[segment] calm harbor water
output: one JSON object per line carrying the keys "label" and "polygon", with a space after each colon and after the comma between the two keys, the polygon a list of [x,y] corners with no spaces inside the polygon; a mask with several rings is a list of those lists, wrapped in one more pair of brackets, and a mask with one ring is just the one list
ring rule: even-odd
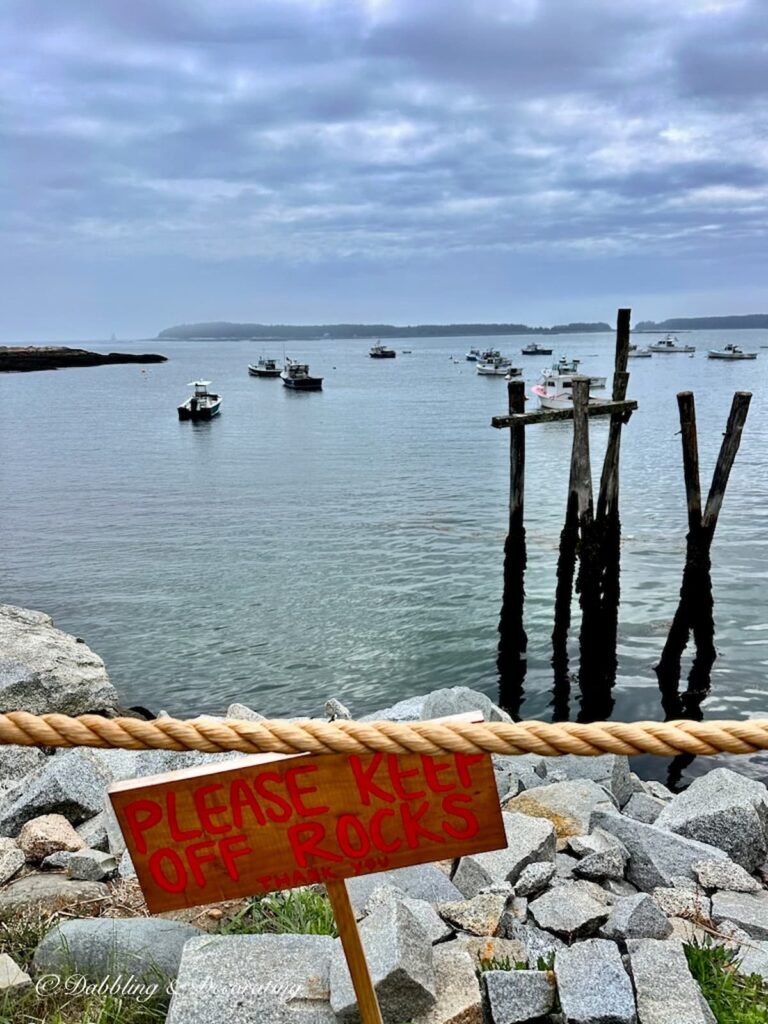
{"label": "calm harbor water", "polygon": [[[0,376],[3,601],[46,610],[61,628],[83,637],[101,655],[125,701],[184,715],[221,712],[236,699],[271,715],[318,714],[325,699],[335,695],[359,714],[440,686],[467,685],[497,696],[495,659],[508,482],[508,435],[489,427],[490,416],[506,412],[504,379],[479,377],[463,356],[470,345],[492,343],[522,365],[530,385],[552,358],[516,356],[527,339],[396,340],[396,360],[370,360],[366,341],[327,341],[289,345],[286,351],[326,377],[323,393],[292,394],[278,381],[249,378],[246,365],[263,353],[282,356],[282,347],[250,342],[149,341],[89,344],[98,350],[159,351],[170,357],[166,365],[116,366]],[[630,393],[641,405],[624,432],[622,470],[622,599],[615,719],[663,719],[654,669],[676,604],[685,550],[686,514],[675,393],[688,388],[696,393],[703,489],[708,486],[734,390],[751,390],[754,398],[712,551],[718,653],[705,718],[768,715],[768,416],[768,331],[681,334],[698,352],[630,361]],[[552,672],[549,662],[557,544],[564,511],[571,433],[567,424],[547,424],[528,430],[526,491],[529,569],[526,582],[529,666],[521,708],[523,718],[551,718]],[[579,356],[584,371],[611,374],[614,340],[609,334],[551,337],[555,355]],[[187,381],[203,376],[223,395],[222,416],[210,424],[179,423],[175,406],[188,395]],[[706,360],[704,352],[730,340],[761,353],[756,362],[731,364]],[[592,427],[594,477],[597,481],[608,426],[596,422]],[[768,761],[754,758],[750,770],[765,777]],[[573,688],[571,716],[578,714],[578,689]],[[658,761],[647,770],[663,777]]]}

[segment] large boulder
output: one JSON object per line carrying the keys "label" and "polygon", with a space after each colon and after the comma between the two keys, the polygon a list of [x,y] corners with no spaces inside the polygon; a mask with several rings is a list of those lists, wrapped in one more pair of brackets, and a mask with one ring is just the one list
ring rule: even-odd
{"label": "large boulder", "polygon": [[764,862],[768,853],[768,791],[762,783],[749,779],[726,768],[718,768],[694,780],[689,787],[665,806],[656,820],[656,825],[688,838],[708,844],[724,851],[737,863],[749,871],[753,871]]}
{"label": "large boulder", "polygon": [[52,619],[44,613],[9,605],[0,605],[0,712],[25,711],[35,714],[58,713],[77,715],[96,710],[116,710],[119,704],[117,692],[110,682],[103,661],[82,641],[54,627]]}
{"label": "large boulder", "polygon": [[480,691],[458,686],[434,691],[424,695],[413,696],[388,707],[361,717],[360,721],[410,721],[440,718],[473,711],[480,711],[486,721],[510,721],[509,716],[490,700],[488,696]]}
{"label": "large boulder", "polygon": [[43,766],[8,793],[0,801],[0,835],[16,835],[26,823],[42,815],[61,814],[73,825],[81,824],[103,809],[105,789],[114,780],[103,759],[87,748],[76,748],[61,755],[48,758]]}
{"label": "large boulder", "polygon": [[549,774],[559,770],[568,780],[589,779],[603,786],[611,792],[621,808],[631,798],[633,787],[628,758],[623,755],[606,754],[593,757],[587,757],[576,755],[568,755],[544,758],[544,763]]}
{"label": "large boulder", "polygon": [[259,935],[207,936],[188,940],[184,947],[166,1024],[278,1024],[339,1024],[330,1006],[330,961],[334,940],[328,936],[287,934],[281,935]]}
{"label": "large boulder", "polygon": [[643,938],[666,939],[672,932],[672,926],[657,902],[648,893],[638,893],[631,896],[619,898],[614,902],[609,918],[600,932],[603,937],[620,941]]}
{"label": "large boulder", "polygon": [[452,942],[437,947],[434,951],[434,968],[438,1001],[431,1007],[409,1019],[414,1024],[484,1024],[480,988],[474,961],[469,953]]}
{"label": "large boulder", "polygon": [[726,860],[726,855],[719,849],[675,834],[654,824],[646,824],[610,811],[596,810],[592,818],[592,827],[599,827],[619,838],[630,854],[626,877],[641,890],[651,893],[655,888],[674,886],[679,879],[687,878],[695,882],[694,865],[703,860]]}
{"label": "large boulder", "polygon": [[625,970],[616,943],[601,939],[589,939],[556,953],[554,967],[560,1002],[565,1019],[574,1024],[636,1024],[635,1001],[631,982]]}
{"label": "large boulder", "polygon": [[412,899],[425,900],[431,903],[458,901],[462,899],[462,893],[451,881],[446,874],[433,864],[422,864],[371,874],[352,877],[345,881],[351,903],[358,914],[362,914],[368,901],[376,890],[383,886],[391,886],[400,890]]}
{"label": "large boulder", "polygon": [[[431,941],[414,916],[401,903],[381,907],[361,922],[359,931],[368,966],[385,1024],[399,1024],[432,1007],[436,1001],[436,985]],[[331,961],[331,1006],[342,1024],[356,1024],[360,1019],[356,996],[341,944],[337,939]]]}
{"label": "large boulder", "polygon": [[768,892],[762,891],[754,894],[731,892],[715,892],[712,898],[711,909],[712,920],[718,925],[725,921],[733,923],[753,938],[764,940],[768,939]]}
{"label": "large boulder", "polygon": [[22,780],[25,776],[42,766],[45,760],[45,754],[39,748],[26,746],[12,745],[2,745],[0,749],[0,784],[10,787]]}
{"label": "large boulder", "polygon": [[69,880],[60,874],[29,874],[12,881],[0,890],[0,917],[7,914],[44,913],[52,913],[65,909],[84,907],[86,913],[97,913],[101,903],[109,898],[109,889],[105,884],[98,882]]}
{"label": "large boulder", "polygon": [[505,810],[539,818],[548,819],[554,827],[558,838],[582,835],[589,831],[591,817],[596,807],[612,804],[612,797],[604,787],[590,779],[581,779],[540,786],[534,790],[525,792],[507,801],[504,806]]}
{"label": "large boulder", "polygon": [[534,900],[530,905],[531,916],[538,926],[562,937],[567,941],[580,937],[594,934],[606,921],[609,915],[609,908],[602,902],[596,899],[586,884],[578,882],[566,882]]}
{"label": "large boulder", "polygon": [[682,944],[679,940],[631,939],[627,943],[629,962],[636,993],[638,1014],[641,1022],[651,1024],[713,1024],[714,1017],[703,999],[700,989],[690,973]]}
{"label": "large boulder", "polygon": [[35,951],[33,963],[37,974],[58,974],[80,975],[91,981],[113,980],[120,976],[133,977],[145,983],[176,977],[185,942],[201,935],[200,930],[188,924],[153,918],[118,919],[95,918],[68,920],[49,931]]}
{"label": "large boulder", "polygon": [[545,1018],[554,1007],[556,992],[554,975],[550,971],[528,970],[490,970],[482,974],[491,1020],[505,1024],[525,1024]]}
{"label": "large boulder", "polygon": [[555,831],[550,821],[521,814],[503,812],[507,847],[500,850],[467,855],[461,858],[453,879],[454,885],[468,898],[475,896],[483,889],[495,884],[506,882],[515,883],[523,870],[529,864],[540,861],[555,862]]}
{"label": "large boulder", "polygon": [[62,851],[73,853],[83,848],[85,844],[68,820],[60,814],[47,814],[29,820],[20,830],[17,840],[18,845],[23,851],[27,860],[33,863],[38,863],[53,854]]}

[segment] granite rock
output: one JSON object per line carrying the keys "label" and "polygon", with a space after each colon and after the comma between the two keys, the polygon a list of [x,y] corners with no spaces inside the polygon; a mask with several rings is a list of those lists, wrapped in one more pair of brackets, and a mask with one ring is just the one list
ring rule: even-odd
{"label": "granite rock", "polygon": [[92,817],[102,809],[105,789],[113,780],[111,774],[105,769],[103,760],[95,756],[93,751],[85,748],[76,748],[63,754],[48,758],[43,766],[24,780],[0,801],[0,834],[16,835],[24,824],[39,816],[50,814],[61,814],[74,826]]}
{"label": "granite rock", "polygon": [[103,883],[95,882],[69,880],[61,874],[29,874],[8,883],[0,892],[0,914],[30,911],[46,913],[69,908],[87,907],[86,913],[96,912],[96,907],[109,896],[109,890]]}
{"label": "granite rock", "polygon": [[353,906],[358,913],[362,912],[368,900],[375,890],[383,886],[392,886],[402,891],[410,898],[427,901],[433,904],[463,900],[463,894],[451,881],[446,874],[433,864],[421,864],[372,874],[353,877],[346,880],[347,889]]}
{"label": "granite rock", "polygon": [[530,921],[525,921],[505,916],[503,921],[505,938],[521,946],[524,952],[523,956],[517,958],[522,962],[526,962],[530,968],[535,968],[540,959],[546,962],[550,961],[557,950],[565,947],[565,943],[555,935],[538,927]]}
{"label": "granite rock", "polygon": [[337,1019],[330,1007],[330,961],[334,940],[327,936],[266,934],[234,936],[207,936],[188,940],[184,947],[166,1024],[272,1024],[337,1024]]}
{"label": "granite rock", "polygon": [[598,810],[593,814],[593,824],[616,836],[628,850],[630,856],[626,878],[640,889],[649,892],[658,887],[672,886],[678,877],[694,880],[693,864],[705,859],[726,860],[725,854],[714,847],[680,836],[654,825],[642,823],[615,813]]}
{"label": "granite rock", "polygon": [[659,887],[653,890],[652,896],[663,912],[669,917],[680,917],[704,922],[710,918],[711,910],[711,901],[703,892],[679,888]]}
{"label": "granite rock", "polygon": [[554,967],[562,1011],[569,1024],[636,1024],[635,1001],[631,982],[623,966],[616,943],[601,939],[589,939],[557,952]]}
{"label": "granite rock", "polygon": [[762,887],[759,882],[741,867],[732,861],[703,861],[693,865],[693,869],[699,884],[708,891],[722,890],[751,893],[760,891]]}
{"label": "granite rock", "polygon": [[675,794],[659,781],[655,780],[647,780],[645,783],[645,790],[651,795],[665,802],[669,802],[673,799]]}
{"label": "granite rock", "polygon": [[764,861],[768,852],[768,791],[762,783],[749,779],[726,768],[717,768],[693,781],[689,787],[667,804],[657,819],[657,825],[685,837],[705,843],[722,850],[748,871],[753,871]]}
{"label": "granite rock", "polygon": [[92,850],[85,848],[72,855],[67,864],[67,871],[70,878],[79,880],[94,881],[104,881],[114,876],[118,867],[116,859],[110,854],[102,851]]}
{"label": "granite rock", "polygon": [[40,864],[41,870],[64,870],[67,868],[69,861],[76,853],[72,852],[61,850],[55,852],[44,858]]}
{"label": "granite rock", "polygon": [[12,878],[25,864],[25,855],[14,840],[9,838],[0,838],[0,885],[4,884]]}
{"label": "granite rock", "polygon": [[656,821],[666,805],[665,802],[649,794],[643,793],[634,793],[622,809],[622,814],[642,822],[650,824]]}
{"label": "granite rock", "polygon": [[714,1017],[704,1001],[699,988],[690,973],[683,947],[679,940],[670,939],[664,940],[641,939],[627,941],[628,958],[636,992],[638,1016],[641,1024],[714,1024]]}
{"label": "granite rock", "polygon": [[[397,1024],[425,1011],[436,1003],[436,994],[432,947],[427,935],[410,912],[401,904],[381,907],[362,921],[359,928],[362,944],[385,1024]],[[331,1006],[342,1024],[353,1024],[360,1019],[354,990],[340,942],[336,939],[331,960]]]}
{"label": "granite rock", "polygon": [[608,789],[612,794],[619,807],[623,807],[632,794],[633,786],[630,774],[628,757],[621,755],[606,754],[594,757],[584,757],[572,755],[544,759],[548,771],[561,770],[568,779],[586,779],[594,781]]}
{"label": "granite rock", "polygon": [[109,681],[103,661],[84,643],[54,627],[52,619],[43,613],[10,605],[0,605],[0,712],[26,711],[37,715],[56,712],[69,715],[77,715],[96,710],[117,710],[119,702],[117,693]]}
{"label": "granite rock", "polygon": [[109,851],[109,841],[106,823],[106,813],[102,811],[79,826],[76,830],[78,834],[81,838],[85,847],[98,850],[105,852]]}
{"label": "granite rock", "polygon": [[608,879],[617,880],[623,879],[628,858],[627,853],[617,848],[616,848],[590,854],[577,863],[573,870],[575,877],[591,880],[604,880]]}
{"label": "granite rock", "polygon": [[645,893],[639,893],[632,896],[617,899],[613,905],[608,919],[601,930],[601,936],[616,940],[648,938],[663,939],[671,934],[672,928],[665,914],[651,896]]}
{"label": "granite rock", "polygon": [[4,1001],[4,997],[16,995],[22,990],[32,984],[31,978],[16,963],[7,953],[0,953],[0,1001]]}
{"label": "granite rock", "polygon": [[472,956],[466,951],[456,947],[455,942],[437,947],[434,951],[434,967],[437,1001],[433,1006],[412,1018],[411,1024],[483,1024],[483,1014],[480,987]]}
{"label": "granite rock", "polygon": [[552,880],[555,874],[555,865],[551,862],[536,862],[525,867],[515,883],[514,890],[515,895],[521,897],[533,897],[544,891]]}
{"label": "granite rock", "polygon": [[224,718],[243,721],[267,721],[265,716],[243,704],[235,702],[229,705]]}
{"label": "granite rock", "polygon": [[499,925],[507,900],[506,894],[485,892],[463,901],[439,904],[437,908],[440,916],[454,928],[478,936],[493,936],[498,934]]}
{"label": "granite rock", "polygon": [[541,861],[555,862],[555,833],[550,821],[515,813],[502,813],[508,845],[506,849],[470,855],[461,858],[453,879],[454,884],[467,899],[476,895],[484,888],[495,883],[507,881],[514,884],[522,871],[528,864]]}
{"label": "granite rock", "polygon": [[400,902],[410,911],[426,933],[432,944],[442,942],[450,938],[453,934],[453,930],[441,918],[430,902],[407,897],[402,890],[393,886],[381,886],[372,893],[365,905],[363,916],[369,915],[375,911],[378,907]]}
{"label": "granite rock", "polygon": [[577,779],[539,787],[532,791],[528,791],[507,801],[504,806],[508,812],[515,812],[549,820],[554,827],[558,838],[581,835],[589,831],[591,817],[596,807],[610,802],[611,798],[604,787],[590,779]]}
{"label": "granite rock", "polygon": [[605,904],[598,901],[577,882],[564,882],[563,884],[539,897],[530,904],[530,912],[537,925],[568,940],[594,934],[609,916],[609,911]]}
{"label": "granite rock", "polygon": [[485,972],[482,977],[491,1020],[497,1024],[524,1024],[542,1019],[551,1012],[555,1004],[556,990],[554,975],[550,971],[528,970],[494,970]]}
{"label": "granite rock", "polygon": [[83,848],[84,842],[66,818],[60,814],[46,814],[32,819],[23,826],[18,836],[17,843],[24,853],[26,859],[32,863],[38,863],[58,851],[74,852]]}
{"label": "granite rock", "polygon": [[92,981],[100,981],[105,977],[132,976],[147,982],[176,977],[185,942],[201,935],[200,930],[188,924],[154,918],[94,918],[69,920],[49,931],[36,949],[33,960],[36,974],[53,974],[80,975]]}
{"label": "granite rock", "polygon": [[[500,962],[509,962],[510,968],[519,963],[527,963],[529,954],[526,946],[521,940],[501,937],[477,937],[465,935],[457,935],[456,939],[448,944],[447,948],[456,947],[466,952],[470,957],[476,971],[491,961]],[[441,947],[435,947],[435,955],[439,951]]]}
{"label": "granite rock", "polygon": [[756,939],[768,940],[768,892],[762,891],[758,893],[716,892],[712,895],[711,908],[711,916],[716,925],[725,920],[732,922],[752,937]]}
{"label": "granite rock", "polygon": [[2,745],[0,749],[0,783],[6,783],[12,785],[20,781],[26,776],[42,766],[47,758],[40,748],[15,745]]}

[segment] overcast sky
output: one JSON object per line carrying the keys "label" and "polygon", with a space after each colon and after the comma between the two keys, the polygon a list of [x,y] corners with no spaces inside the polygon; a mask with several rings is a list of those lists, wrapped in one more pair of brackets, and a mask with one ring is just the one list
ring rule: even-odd
{"label": "overcast sky", "polygon": [[766,213],[768,204],[768,4],[762,0],[2,0],[0,34],[2,215],[0,341],[148,336],[173,323],[217,319],[287,322],[374,321],[396,322],[613,320],[617,305],[632,305],[637,318],[767,311]]}

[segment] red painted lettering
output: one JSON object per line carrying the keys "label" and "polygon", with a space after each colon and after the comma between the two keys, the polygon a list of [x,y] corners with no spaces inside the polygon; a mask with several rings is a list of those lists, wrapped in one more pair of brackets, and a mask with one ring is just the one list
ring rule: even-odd
{"label": "red painted lettering", "polygon": [[465,825],[464,829],[457,829],[449,821],[443,821],[442,828],[445,833],[453,838],[463,840],[472,838],[479,830],[479,823],[474,813],[466,808],[456,807],[457,803],[471,803],[471,796],[464,794],[452,794],[443,798],[442,805],[443,811],[464,821]]}
{"label": "red painted lettering", "polygon": [[246,836],[242,835],[226,836],[220,840],[218,847],[220,856],[229,877],[235,881],[239,881],[239,874],[235,861],[236,858],[250,855],[253,851],[251,847],[246,845],[242,850],[235,848],[240,844],[247,842]]}
{"label": "red painted lettering", "polygon": [[[336,830],[337,840],[341,849],[348,857],[355,858],[364,857],[370,850],[371,842],[362,823],[353,814],[342,814],[338,820]],[[352,841],[352,833],[357,837],[357,845]]]}
{"label": "red painted lettering", "polygon": [[394,810],[384,808],[376,811],[370,820],[369,827],[372,841],[375,846],[384,853],[393,853],[402,846],[402,839],[398,837],[388,844],[382,834],[382,823],[385,817],[393,818],[396,815]]}
{"label": "red painted lettering", "polygon": [[472,754],[456,753],[454,756],[455,764],[460,783],[466,788],[470,787],[472,784],[469,768],[474,764],[483,762],[488,755],[484,754]]}
{"label": "red painted lettering", "polygon": [[439,773],[449,770],[453,767],[449,762],[436,763],[433,757],[426,755],[422,755],[421,758],[425,779],[429,788],[435,793],[446,792],[455,788],[455,783],[440,783],[439,778]]}
{"label": "red painted lettering", "polygon": [[304,817],[325,814],[329,809],[328,805],[309,807],[304,804],[302,796],[317,792],[317,786],[299,786],[297,776],[308,773],[315,773],[318,769],[317,765],[307,765],[289,768],[285,774],[285,783],[294,808],[298,814]]}
{"label": "red painted lettering", "polygon": [[312,823],[294,824],[288,828],[287,835],[297,864],[303,868],[308,866],[307,856],[338,862],[344,860],[341,856],[331,851],[321,849],[318,844],[325,839],[325,827],[317,821]]}
{"label": "red painted lettering", "polygon": [[361,759],[358,755],[351,755],[349,761],[357,786],[360,798],[365,806],[370,806],[372,796],[390,803],[395,800],[395,796],[379,787],[373,780],[373,778],[381,764],[384,756],[382,753],[376,753],[372,757],[368,766],[364,766]]}
{"label": "red painted lettering", "polygon": [[243,807],[248,807],[259,825],[265,825],[266,819],[260,805],[245,780],[239,779],[232,783],[229,797],[232,810],[233,823],[235,827],[242,828],[243,822]]}
{"label": "red painted lettering", "polygon": [[127,804],[123,809],[123,814],[129,828],[138,852],[142,854],[147,853],[147,844],[143,834],[162,820],[163,814],[161,806],[152,800],[144,799]]}
{"label": "red painted lettering", "polygon": [[209,852],[205,856],[202,851],[207,850],[214,846],[214,840],[206,840],[192,845],[186,848],[185,853],[189,867],[196,884],[202,888],[206,886],[207,882],[199,865],[217,860],[214,852]]}
{"label": "red painted lettering", "polygon": [[403,800],[418,799],[423,799],[426,795],[425,790],[409,791],[405,790],[402,783],[404,779],[421,775],[417,767],[406,770],[400,768],[397,755],[389,754],[387,757],[388,769],[393,788],[398,797]]}
{"label": "red painted lettering", "polygon": [[196,789],[193,794],[193,801],[201,824],[205,832],[209,834],[221,834],[231,830],[231,823],[215,824],[212,819],[227,812],[228,808],[225,804],[220,804],[210,807],[206,804],[206,797],[224,788],[221,783],[207,785]]}
{"label": "red painted lettering", "polygon": [[281,810],[277,811],[270,807],[266,811],[267,817],[274,822],[287,822],[292,815],[292,808],[289,802],[281,796],[267,788],[267,783],[274,782],[282,785],[282,779],[279,773],[274,771],[267,771],[259,774],[254,781],[253,785],[257,795],[266,801],[277,806]]}
{"label": "red painted lettering", "polygon": [[172,791],[168,791],[166,798],[169,830],[171,835],[175,842],[180,843],[186,842],[192,839],[200,838],[203,834],[201,830],[197,829],[183,830],[179,824],[176,809],[176,794]]}
{"label": "red painted lettering", "polygon": [[[174,849],[165,847],[153,852],[148,861],[148,868],[156,884],[166,891],[172,893],[182,892],[186,888],[187,882],[186,871],[179,855]],[[170,875],[164,865],[166,860],[171,870]]]}
{"label": "red painted lettering", "polygon": [[444,837],[426,829],[418,823],[429,809],[429,802],[425,801],[416,808],[410,804],[401,804],[401,814],[407,845],[412,849],[418,847],[420,837],[436,843],[444,843]]}

